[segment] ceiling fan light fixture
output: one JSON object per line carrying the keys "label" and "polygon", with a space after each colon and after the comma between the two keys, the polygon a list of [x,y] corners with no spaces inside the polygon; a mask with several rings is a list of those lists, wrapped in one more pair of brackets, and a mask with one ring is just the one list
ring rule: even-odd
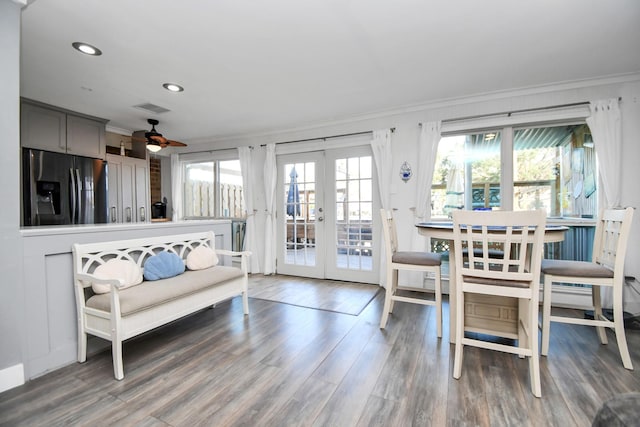
{"label": "ceiling fan light fixture", "polygon": [[149,141],[146,146],[147,150],[153,153],[155,153],[161,150],[162,148],[158,143],[153,141]]}
{"label": "ceiling fan light fixture", "polygon": [[93,56],[100,56],[102,53],[102,51],[96,47],[86,43],[82,42],[73,42],[72,47],[81,52],[88,55]]}
{"label": "ceiling fan light fixture", "polygon": [[163,87],[169,91],[174,92],[180,92],[184,91],[184,88],[181,86],[177,84],[173,83],[165,83],[164,82]]}

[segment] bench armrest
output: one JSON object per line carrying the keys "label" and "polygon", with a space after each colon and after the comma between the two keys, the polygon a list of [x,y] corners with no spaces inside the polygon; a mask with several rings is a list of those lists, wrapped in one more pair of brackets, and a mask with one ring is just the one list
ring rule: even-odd
{"label": "bench armrest", "polygon": [[252,253],[249,251],[233,251],[224,249],[220,249],[216,248],[215,250],[216,254],[220,255],[231,256],[250,256]]}
{"label": "bench armrest", "polygon": [[248,258],[253,254],[249,251],[234,251],[222,249],[216,249],[216,253],[222,256],[241,257],[241,268],[242,272],[246,275],[248,270]]}
{"label": "bench armrest", "polygon": [[91,274],[81,273],[76,273],[75,276],[76,280],[82,282],[84,287],[88,287],[92,283],[110,285],[114,286],[117,288],[121,288],[125,285],[122,279],[101,279]]}

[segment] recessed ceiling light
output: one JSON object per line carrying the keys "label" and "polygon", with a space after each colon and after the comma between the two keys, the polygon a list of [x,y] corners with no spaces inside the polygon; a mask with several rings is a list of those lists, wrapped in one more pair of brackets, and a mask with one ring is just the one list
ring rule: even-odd
{"label": "recessed ceiling light", "polygon": [[184,91],[184,88],[181,86],[177,84],[173,83],[164,83],[163,86],[166,89],[173,92],[180,92]]}
{"label": "recessed ceiling light", "polygon": [[88,55],[95,56],[99,56],[102,54],[101,50],[93,46],[86,43],[78,42],[73,42],[72,45],[75,49],[79,51]]}

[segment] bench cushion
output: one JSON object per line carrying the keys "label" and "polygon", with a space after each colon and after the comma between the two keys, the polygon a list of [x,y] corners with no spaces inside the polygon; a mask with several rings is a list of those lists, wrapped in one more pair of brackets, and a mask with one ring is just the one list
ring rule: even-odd
{"label": "bench cushion", "polygon": [[[123,317],[189,294],[197,292],[208,287],[215,286],[220,283],[243,276],[242,270],[236,267],[224,266],[215,266],[210,268],[196,271],[187,271],[181,275],[155,281],[146,281],[138,285],[119,291],[120,299],[121,313]],[[110,293],[94,295],[87,300],[86,306],[103,311],[109,312],[111,307]]]}
{"label": "bench cushion", "polygon": [[183,260],[176,254],[171,252],[163,251],[147,259],[144,264],[144,279],[152,281],[173,277],[183,273],[185,270],[185,266]]}
{"label": "bench cushion", "polygon": [[188,254],[186,261],[187,268],[191,270],[196,270],[205,269],[214,266],[218,264],[219,260],[215,251],[211,248],[203,246],[199,246]]}
{"label": "bench cushion", "polygon": [[[119,279],[123,281],[123,289],[140,284],[143,280],[143,273],[136,263],[130,260],[118,259],[110,259],[105,263],[97,267],[93,273],[95,277],[106,280]],[[96,283],[92,283],[92,288],[95,294],[101,294],[110,292],[111,285]]]}

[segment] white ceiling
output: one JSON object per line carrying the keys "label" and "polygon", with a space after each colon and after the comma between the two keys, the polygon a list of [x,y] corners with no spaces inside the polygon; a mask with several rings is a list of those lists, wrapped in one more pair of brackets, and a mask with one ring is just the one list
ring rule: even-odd
{"label": "white ceiling", "polygon": [[[502,0],[180,0],[37,0],[22,11],[22,37],[21,96],[111,120],[108,125],[130,131],[148,128],[147,117],[160,119],[159,131],[166,137],[192,144],[235,135],[265,133],[463,96],[570,81],[640,72],[640,0],[561,0],[524,1]],[[104,55],[94,58],[79,53],[70,46],[76,40],[99,46]],[[172,110],[156,116],[132,106],[148,102]],[[161,87],[164,82],[176,82],[186,87],[183,93],[170,93]]]}

